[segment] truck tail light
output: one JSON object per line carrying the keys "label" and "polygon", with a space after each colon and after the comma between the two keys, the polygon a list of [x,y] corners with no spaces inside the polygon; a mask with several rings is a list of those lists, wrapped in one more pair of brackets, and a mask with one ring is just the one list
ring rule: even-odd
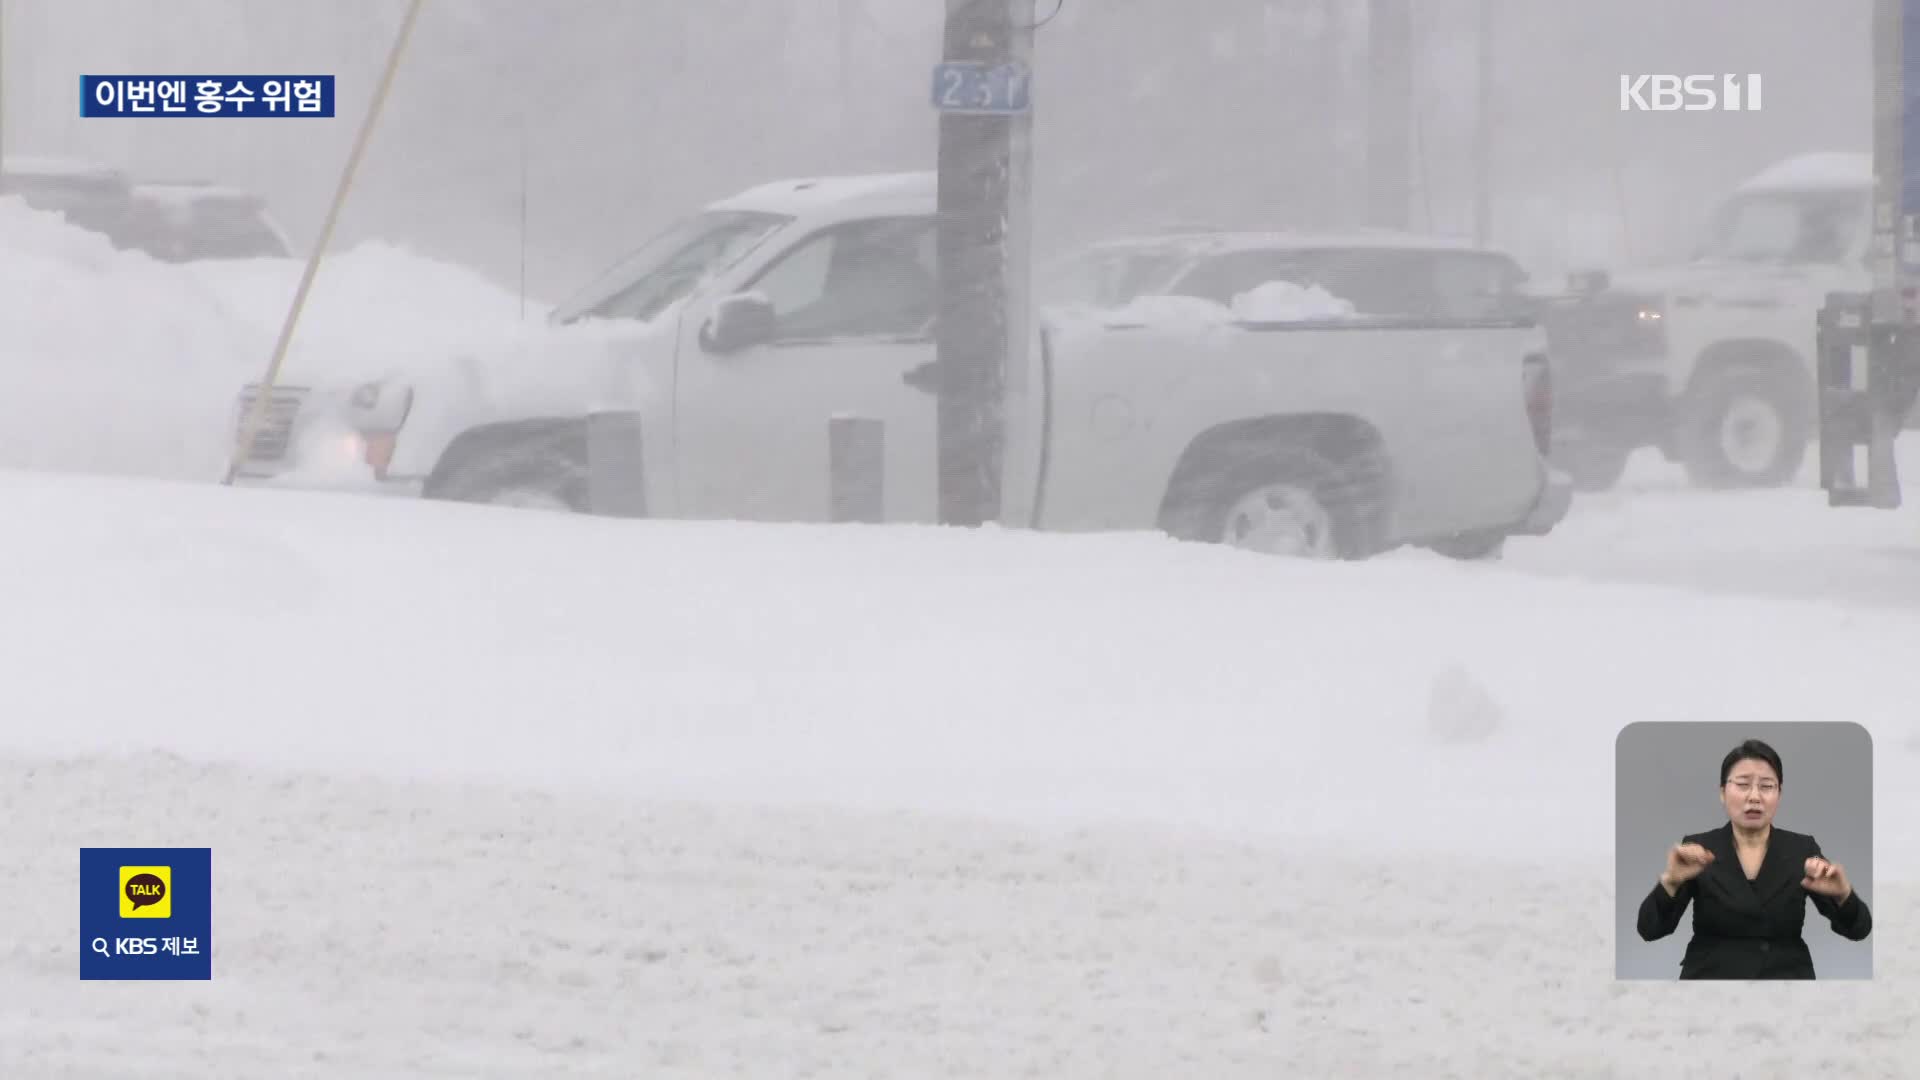
{"label": "truck tail light", "polygon": [[1523,380],[1526,409],[1538,451],[1543,457],[1549,453],[1551,443],[1552,381],[1548,358],[1545,353],[1535,352],[1523,358]]}

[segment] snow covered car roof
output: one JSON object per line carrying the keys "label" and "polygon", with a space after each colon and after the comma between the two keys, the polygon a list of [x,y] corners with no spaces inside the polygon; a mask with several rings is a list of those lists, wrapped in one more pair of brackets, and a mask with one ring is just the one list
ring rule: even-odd
{"label": "snow covered car roof", "polygon": [[863,212],[911,214],[931,214],[937,209],[937,178],[933,172],[787,179],[757,186],[709,205],[712,210],[745,210],[796,216],[857,209]]}
{"label": "snow covered car roof", "polygon": [[100,180],[124,180],[124,174],[110,167],[80,160],[51,157],[10,155],[0,160],[0,174],[35,179],[57,179],[66,178]]}
{"label": "snow covered car roof", "polygon": [[135,196],[159,202],[173,204],[188,204],[207,201],[245,204],[251,206],[264,206],[264,199],[255,193],[241,189],[207,182],[172,181],[168,182],[144,182],[134,185]]}
{"label": "snow covered car roof", "polygon": [[7,156],[0,164],[0,194],[47,195],[70,198],[122,200],[130,188],[129,179],[119,170],[86,162],[52,158]]}
{"label": "snow covered car roof", "polygon": [[1835,152],[1823,152],[1794,156],[1775,163],[1740,184],[1736,192],[1836,190],[1870,189],[1873,183],[1872,157],[1868,154]]}

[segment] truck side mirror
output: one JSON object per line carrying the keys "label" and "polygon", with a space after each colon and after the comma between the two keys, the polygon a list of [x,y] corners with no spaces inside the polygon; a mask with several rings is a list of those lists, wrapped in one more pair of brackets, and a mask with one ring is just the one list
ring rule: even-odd
{"label": "truck side mirror", "polygon": [[717,305],[711,318],[702,332],[702,343],[709,351],[717,353],[732,353],[767,343],[775,337],[777,326],[777,316],[771,301],[761,293],[747,292],[725,298]]}

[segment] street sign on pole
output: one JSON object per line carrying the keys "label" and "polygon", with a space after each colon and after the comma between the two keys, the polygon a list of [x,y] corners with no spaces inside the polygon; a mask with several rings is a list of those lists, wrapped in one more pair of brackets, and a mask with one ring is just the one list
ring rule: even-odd
{"label": "street sign on pole", "polygon": [[943,113],[970,115],[1024,115],[1031,109],[1031,73],[1022,62],[1011,61],[997,64],[978,62],[942,62],[933,70],[932,104]]}

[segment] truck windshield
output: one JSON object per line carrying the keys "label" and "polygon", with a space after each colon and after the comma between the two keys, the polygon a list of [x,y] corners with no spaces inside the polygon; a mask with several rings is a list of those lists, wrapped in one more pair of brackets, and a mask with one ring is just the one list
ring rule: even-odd
{"label": "truck windshield", "polygon": [[603,273],[553,315],[553,322],[570,323],[584,318],[653,319],[715,275],[729,269],[767,237],[793,220],[787,216],[747,211],[707,211],[682,220]]}
{"label": "truck windshield", "polygon": [[1752,262],[1797,263],[1837,263],[1862,250],[1870,211],[1868,197],[1858,192],[1811,192],[1755,193],[1738,196],[1726,204],[1715,217],[1699,255],[1704,258]]}

